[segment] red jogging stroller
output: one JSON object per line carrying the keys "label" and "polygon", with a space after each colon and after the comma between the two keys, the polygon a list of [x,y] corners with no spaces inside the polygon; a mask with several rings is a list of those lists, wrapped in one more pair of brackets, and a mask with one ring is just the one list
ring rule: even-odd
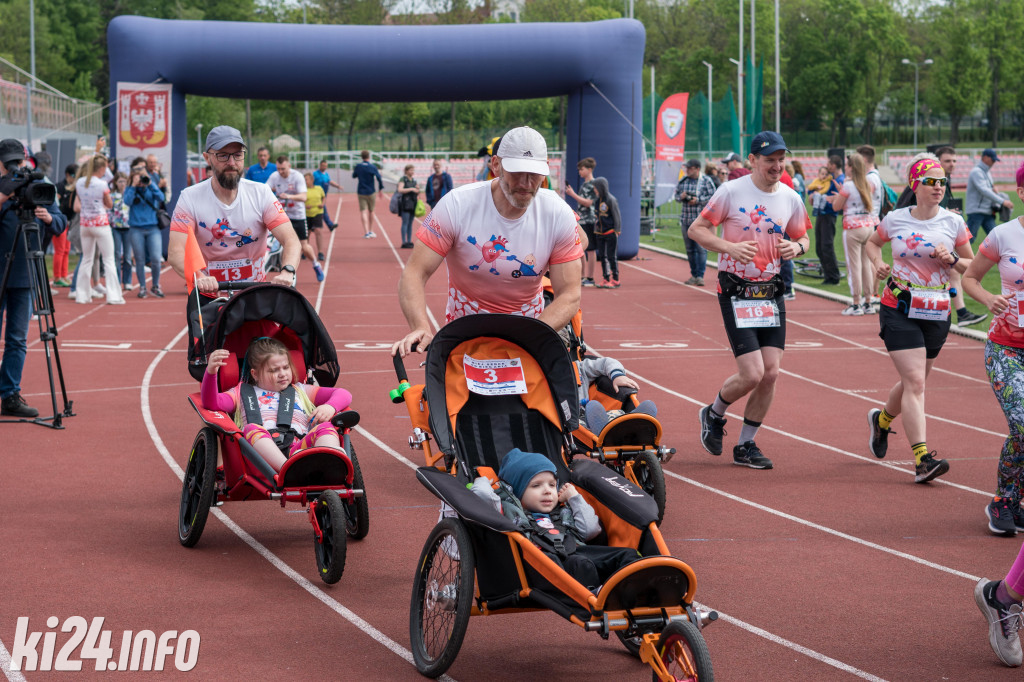
{"label": "red jogging stroller", "polygon": [[[192,547],[200,540],[211,506],[221,506],[225,501],[278,500],[283,508],[289,502],[307,506],[319,576],[327,584],[340,580],[345,566],[347,538],[362,539],[369,531],[369,515],[364,483],[350,433],[359,421],[359,414],[351,410],[336,414],[331,423],[338,431],[345,452],[330,448],[312,447],[293,454],[278,472],[273,469],[243,436],[232,415],[204,409],[198,391],[188,398],[204,423],[194,440],[184,478],[178,517],[179,540],[183,546]],[[332,340],[309,302],[296,289],[273,284],[252,284],[230,298],[219,299],[204,306],[204,329],[194,331],[189,370],[200,377],[205,369],[205,359],[214,349],[226,348],[232,355],[218,374],[219,391],[226,391],[239,383],[240,365],[251,339],[264,336],[278,339],[287,347],[296,371],[296,381],[334,387],[340,371]]]}

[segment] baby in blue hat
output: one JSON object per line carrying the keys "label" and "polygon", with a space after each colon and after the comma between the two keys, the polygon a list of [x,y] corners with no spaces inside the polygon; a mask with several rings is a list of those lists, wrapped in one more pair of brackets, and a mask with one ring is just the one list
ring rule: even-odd
{"label": "baby in blue hat", "polygon": [[[500,461],[498,488],[493,488],[489,479],[481,476],[474,481],[472,489],[475,494],[493,503],[496,509],[511,520],[542,551],[588,589],[595,589],[619,568],[639,558],[638,553],[632,549],[584,544],[601,533],[602,528],[594,510],[572,484],[567,482],[559,488],[554,463],[542,454],[522,451],[515,447]],[[547,581],[531,570],[531,582],[545,588]]]}

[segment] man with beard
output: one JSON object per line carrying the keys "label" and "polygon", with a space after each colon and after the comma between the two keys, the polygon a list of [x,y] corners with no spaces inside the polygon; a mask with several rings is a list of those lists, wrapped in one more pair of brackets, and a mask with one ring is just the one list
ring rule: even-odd
{"label": "man with beard", "polygon": [[270,231],[282,245],[282,271],[274,275],[271,282],[287,285],[293,284],[300,251],[299,239],[282,207],[267,185],[243,179],[245,147],[239,131],[229,126],[219,126],[212,129],[207,137],[204,158],[213,171],[210,178],[181,192],[172,218],[168,262],[180,276],[185,277],[184,256],[188,232],[193,233],[207,263],[206,271],[198,276],[196,286],[203,294],[216,294],[219,281],[265,281],[263,262],[267,252],[267,238]]}
{"label": "man with beard", "polygon": [[[445,194],[424,220],[417,241],[399,283],[400,305],[412,331],[393,345],[392,352],[406,356],[416,343],[418,352],[424,352],[433,337],[426,308],[425,284],[444,261],[448,269],[447,321],[473,313],[509,313],[538,318],[556,330],[563,328],[580,307],[583,248],[575,214],[554,191],[540,188],[549,174],[546,142],[540,134],[527,126],[509,130],[502,138],[488,164],[495,179],[461,186]],[[544,308],[541,276],[547,271],[554,291],[554,299]]]}

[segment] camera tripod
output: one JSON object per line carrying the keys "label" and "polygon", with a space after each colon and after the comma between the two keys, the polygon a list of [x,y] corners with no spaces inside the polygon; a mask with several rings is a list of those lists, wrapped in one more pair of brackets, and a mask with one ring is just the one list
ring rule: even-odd
{"label": "camera tripod", "polygon": [[[46,357],[53,417],[20,418],[0,417],[0,423],[11,422],[25,422],[34,423],[56,429],[63,429],[62,418],[73,416],[72,401],[68,400],[56,339],[58,334],[54,318],[52,294],[50,288],[44,253],[41,249],[40,226],[35,221],[31,208],[16,208],[19,224],[0,283],[0,300],[4,299],[8,290],[8,282],[16,255],[20,253],[26,259],[31,285],[31,307],[38,320],[40,336]],[[54,363],[63,403],[63,410],[59,412],[54,379]],[[36,239],[30,243],[31,235]]]}

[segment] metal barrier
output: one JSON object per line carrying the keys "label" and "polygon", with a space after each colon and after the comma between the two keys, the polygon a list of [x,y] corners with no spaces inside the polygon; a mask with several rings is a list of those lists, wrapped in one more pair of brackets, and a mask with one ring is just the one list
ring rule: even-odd
{"label": "metal barrier", "polygon": [[[101,133],[103,129],[102,108],[97,104],[33,88],[32,95],[32,129],[52,131],[58,130],[69,133],[94,134]],[[12,125],[27,125],[27,86],[0,79],[0,123]]]}

